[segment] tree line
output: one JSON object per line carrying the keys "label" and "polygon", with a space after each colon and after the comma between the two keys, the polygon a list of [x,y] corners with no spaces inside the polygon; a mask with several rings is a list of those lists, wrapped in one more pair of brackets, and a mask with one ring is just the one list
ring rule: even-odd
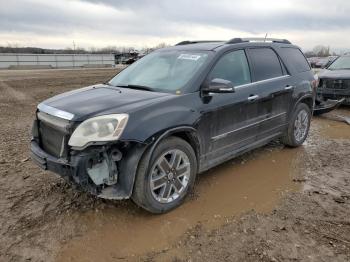
{"label": "tree line", "polygon": [[310,51],[305,52],[305,56],[308,57],[322,57],[335,56],[338,55],[334,52],[331,52],[331,50],[329,46],[317,45]]}
{"label": "tree line", "polygon": [[[32,47],[22,47],[16,44],[5,46],[0,46],[0,53],[19,53],[42,54],[115,54],[128,53],[132,52],[136,50],[134,47],[106,46],[108,47],[98,48],[92,47],[88,49],[83,48],[79,47],[69,47],[62,49],[52,49]],[[152,47],[144,47],[137,50],[143,53],[148,53],[153,50],[165,47],[170,45],[164,43],[159,44]]]}
{"label": "tree line", "polygon": [[[129,53],[135,51],[134,47],[109,46],[101,48],[97,48],[93,47],[87,49],[79,47],[69,47],[62,49],[51,49],[32,47],[21,47],[16,44],[5,46],[0,46],[0,53],[20,53],[43,54],[103,54],[116,54]],[[339,55],[334,52],[331,52],[330,46],[317,45],[310,51],[305,52],[306,57],[326,57],[334,55]],[[165,43],[161,43],[152,47],[145,47],[137,49],[140,53],[148,53],[153,50],[169,46],[171,45]]]}

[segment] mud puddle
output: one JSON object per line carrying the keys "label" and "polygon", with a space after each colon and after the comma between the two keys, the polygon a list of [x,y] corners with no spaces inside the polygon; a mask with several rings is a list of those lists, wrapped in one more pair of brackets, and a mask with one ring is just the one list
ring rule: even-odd
{"label": "mud puddle", "polygon": [[343,116],[350,117],[350,106],[349,108],[345,107],[342,108],[337,110],[319,117],[315,117],[314,120],[320,128],[322,131],[321,130],[321,135],[327,138],[334,139],[350,139],[350,125],[346,123],[341,121],[338,116]]}
{"label": "mud puddle", "polygon": [[162,215],[152,215],[134,207],[129,201],[122,206],[110,207],[97,211],[89,211],[80,218],[81,225],[86,227],[85,233],[81,236],[67,242],[57,258],[58,261],[115,261],[119,259],[129,259],[148,252],[165,249],[173,244],[186,230],[200,222],[206,228],[211,229],[225,222],[225,217],[234,216],[253,209],[259,212],[267,212],[272,210],[278,202],[281,196],[287,192],[299,190],[299,184],[292,181],[297,165],[298,159],[304,152],[303,148],[291,149],[277,149],[270,146],[238,159],[228,162],[201,175],[197,181],[194,197],[190,198],[180,207],[169,213]]}

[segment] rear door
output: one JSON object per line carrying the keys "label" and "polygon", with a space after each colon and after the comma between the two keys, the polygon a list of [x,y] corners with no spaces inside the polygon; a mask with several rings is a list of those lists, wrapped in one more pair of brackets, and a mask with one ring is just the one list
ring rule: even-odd
{"label": "rear door", "polygon": [[259,125],[257,137],[257,140],[267,139],[274,136],[283,131],[285,126],[287,123],[289,109],[292,99],[292,95],[294,86],[290,77],[276,52],[271,47],[248,48],[247,50],[251,67],[253,80],[257,88],[258,111]]}

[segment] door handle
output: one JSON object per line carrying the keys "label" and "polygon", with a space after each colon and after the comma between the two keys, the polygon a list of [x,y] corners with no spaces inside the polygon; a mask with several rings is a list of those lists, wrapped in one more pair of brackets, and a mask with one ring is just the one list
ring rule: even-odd
{"label": "door handle", "polygon": [[294,88],[293,86],[289,85],[288,84],[285,88],[285,90],[290,90]]}
{"label": "door handle", "polygon": [[248,97],[248,101],[253,101],[259,98],[259,96],[257,95],[251,95]]}

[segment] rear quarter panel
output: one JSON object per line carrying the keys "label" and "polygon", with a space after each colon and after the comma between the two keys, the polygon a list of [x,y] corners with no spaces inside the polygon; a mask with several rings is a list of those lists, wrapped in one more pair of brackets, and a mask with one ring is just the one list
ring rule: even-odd
{"label": "rear quarter panel", "polygon": [[[291,76],[292,86],[294,87],[292,97],[292,103],[290,109],[289,116],[292,113],[297,103],[302,99],[308,97],[312,97],[313,101],[315,98],[315,90],[313,90],[312,83],[315,79],[313,71],[311,69],[307,71],[303,72],[298,72],[295,67],[283,52],[281,52],[281,47],[274,48],[281,58],[283,63],[287,69],[288,72]],[[298,48],[300,50],[297,46],[289,45],[284,47]]]}

